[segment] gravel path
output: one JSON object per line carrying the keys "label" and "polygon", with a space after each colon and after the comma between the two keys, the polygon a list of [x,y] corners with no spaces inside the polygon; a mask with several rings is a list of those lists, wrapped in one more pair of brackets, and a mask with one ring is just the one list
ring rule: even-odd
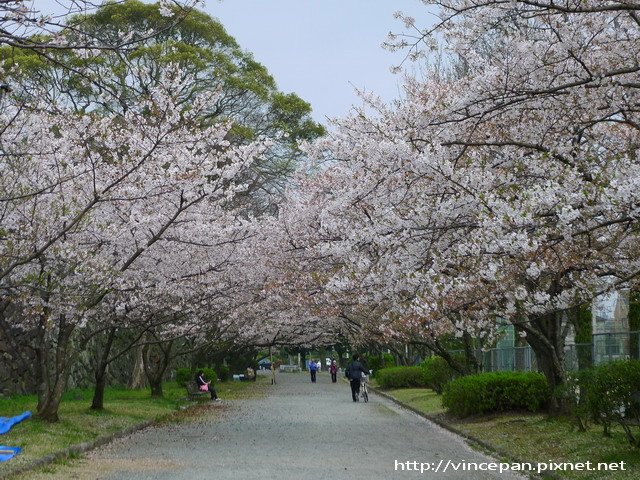
{"label": "gravel path", "polygon": [[[268,386],[268,395],[264,397],[230,402],[222,408],[211,405],[211,413],[198,421],[147,429],[89,454],[85,459],[56,470],[53,476],[58,478],[121,480],[129,479],[286,480],[359,480],[432,478],[481,479],[497,479],[514,478],[497,472],[455,471],[450,467],[446,473],[441,472],[447,461],[490,462],[494,460],[469,448],[460,438],[379,396],[371,393],[369,403],[352,403],[348,384],[340,379],[337,384],[332,384],[328,373],[319,373],[317,383],[312,384],[306,374],[279,373],[277,386]],[[442,460],[440,472],[426,472],[414,471],[396,469],[396,462],[421,462],[436,465]],[[39,478],[53,478],[50,474]]]}

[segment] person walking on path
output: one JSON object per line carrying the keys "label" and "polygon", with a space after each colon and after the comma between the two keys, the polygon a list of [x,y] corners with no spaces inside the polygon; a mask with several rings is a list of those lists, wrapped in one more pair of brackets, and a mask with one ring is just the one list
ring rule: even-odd
{"label": "person walking on path", "polygon": [[317,363],[313,360],[309,360],[309,370],[311,378],[311,383],[316,383],[316,381]]}
{"label": "person walking on path", "polygon": [[336,383],[337,381],[337,372],[338,370],[337,365],[335,360],[333,360],[329,368],[329,373],[330,371],[332,383]]}
{"label": "person walking on path", "polygon": [[199,390],[205,392],[209,392],[211,396],[211,400],[216,402],[220,401],[217,396],[217,394],[214,387],[211,386],[211,382],[204,379],[204,373],[201,369],[196,376],[196,382],[198,385]]}
{"label": "person walking on path", "polygon": [[359,355],[354,353],[353,359],[348,365],[345,373],[350,382],[351,389],[353,402],[357,402],[358,400],[362,374],[368,375],[368,373],[364,368],[362,364],[359,360]]}

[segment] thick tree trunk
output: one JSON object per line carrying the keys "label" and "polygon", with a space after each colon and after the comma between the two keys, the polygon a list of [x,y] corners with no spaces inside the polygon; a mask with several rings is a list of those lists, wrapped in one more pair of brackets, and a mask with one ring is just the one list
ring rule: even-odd
{"label": "thick tree trunk", "polygon": [[342,345],[337,345],[333,347],[335,348],[334,349],[338,354],[338,366],[341,368],[345,368],[347,363],[345,360],[345,356],[346,350]]}
{"label": "thick tree trunk", "polygon": [[154,378],[154,380],[150,379],[151,395],[154,398],[163,398],[162,379],[160,378],[161,379]]}
{"label": "thick tree trunk", "polygon": [[552,415],[566,412],[566,406],[559,391],[566,384],[566,371],[564,363],[565,332],[562,323],[562,313],[558,312],[531,320],[531,328],[526,328],[528,342],[536,356],[539,371],[544,374],[551,390],[551,403],[548,409]]}
{"label": "thick tree trunk", "polygon": [[106,386],[107,369],[109,364],[109,358],[117,328],[113,327],[108,330],[105,344],[101,355],[100,355],[97,363],[94,377],[95,381],[94,393],[92,401],[91,409],[96,410],[102,410],[104,407],[104,393]]}
{"label": "thick tree trunk", "polygon": [[94,395],[93,395],[91,407],[89,407],[93,410],[104,410],[104,394],[106,386],[106,368],[100,373],[96,372],[95,377]]}
{"label": "thick tree trunk", "polygon": [[56,334],[55,343],[47,332],[47,321],[45,313],[42,318],[37,337],[38,344],[35,349],[38,365],[38,403],[36,409],[36,416],[51,423],[59,420],[58,411],[61,400],[66,388],[70,372],[72,361],[67,353],[70,347],[71,336],[75,328],[73,324],[68,323],[65,315],[60,315]]}
{"label": "thick tree trunk", "polygon": [[479,373],[481,370],[481,366],[475,353],[475,348],[472,337],[468,332],[463,332],[463,338],[465,354],[466,366],[465,370],[466,370],[470,373]]}
{"label": "thick tree trunk", "polygon": [[164,344],[160,343],[155,345],[146,345],[144,348],[144,369],[151,388],[151,396],[155,398],[163,398],[162,382],[164,375],[171,361],[171,352],[174,341],[169,341]]}
{"label": "thick tree trunk", "polygon": [[48,422],[55,422],[59,421],[59,417],[58,413],[60,404],[65,388],[61,387],[62,388],[56,388],[45,397],[40,397],[38,401],[37,410],[37,417]]}
{"label": "thick tree trunk", "polygon": [[144,368],[143,347],[137,347],[134,351],[135,362],[128,385],[128,389],[142,389],[146,387],[146,382]]}

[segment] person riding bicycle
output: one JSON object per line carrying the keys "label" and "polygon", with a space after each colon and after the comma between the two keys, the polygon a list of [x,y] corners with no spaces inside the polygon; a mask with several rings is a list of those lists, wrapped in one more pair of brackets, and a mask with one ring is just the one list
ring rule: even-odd
{"label": "person riding bicycle", "polygon": [[353,360],[349,363],[345,372],[346,377],[350,380],[351,389],[353,402],[357,402],[359,394],[362,375],[368,375],[368,371],[364,368],[362,364],[359,360],[359,354],[353,354]]}

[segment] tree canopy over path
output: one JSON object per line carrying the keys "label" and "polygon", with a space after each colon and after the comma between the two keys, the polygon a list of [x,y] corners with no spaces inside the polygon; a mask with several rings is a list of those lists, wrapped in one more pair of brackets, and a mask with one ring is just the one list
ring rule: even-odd
{"label": "tree canopy over path", "polygon": [[[107,3],[98,10],[51,23],[16,0],[0,0],[0,50],[2,80],[0,122],[0,331],[16,370],[28,372],[28,388],[39,393],[38,415],[53,421],[72,370],[82,360],[93,365],[98,409],[108,364],[136,350],[155,396],[162,395],[162,377],[177,357],[218,348],[331,345],[340,340],[381,345],[419,344],[443,356],[460,375],[481,370],[473,351],[494,344],[503,324],[511,324],[523,343],[530,344],[554,394],[566,386],[565,341],[572,325],[577,328],[585,306],[601,293],[618,288],[637,289],[640,283],[640,83],[640,5],[637,1],[565,0],[556,1],[424,0],[439,9],[439,23],[427,30],[399,12],[407,30],[390,36],[387,48],[402,49],[421,67],[423,75],[403,78],[403,97],[389,105],[368,94],[349,117],[337,120],[329,134],[309,119],[310,106],[296,96],[279,92],[269,74],[210,18],[170,0],[151,5],[133,0]],[[452,358],[445,343],[455,338],[465,358]],[[552,408],[562,409],[560,397],[553,397]]]}

